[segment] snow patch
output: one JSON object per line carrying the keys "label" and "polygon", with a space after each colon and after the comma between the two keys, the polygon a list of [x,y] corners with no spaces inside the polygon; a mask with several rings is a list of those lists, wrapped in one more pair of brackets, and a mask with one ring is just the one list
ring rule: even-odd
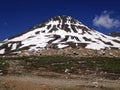
{"label": "snow patch", "polygon": [[10,50],[15,50],[17,48],[17,44],[15,43],[12,45],[12,49]]}
{"label": "snow patch", "polygon": [[58,48],[64,48],[68,46],[69,45],[58,44]]}
{"label": "snow patch", "polygon": [[106,47],[100,44],[92,43],[93,44],[88,44],[85,48],[97,50],[104,49]]}
{"label": "snow patch", "polygon": [[4,54],[5,53],[5,49],[1,49],[0,52],[0,54]]}

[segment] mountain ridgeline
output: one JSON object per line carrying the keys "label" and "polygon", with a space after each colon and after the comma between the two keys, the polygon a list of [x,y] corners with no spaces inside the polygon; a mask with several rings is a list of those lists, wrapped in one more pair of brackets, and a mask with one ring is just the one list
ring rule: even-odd
{"label": "mountain ridgeline", "polygon": [[62,49],[70,47],[73,48],[82,48],[98,50],[105,49],[107,48],[110,49],[116,48],[114,49],[120,49],[120,38],[118,37],[112,37],[99,32],[88,27],[82,23],[75,19],[69,16],[56,16],[52,18],[31,28],[25,32],[15,36],[6,39],[0,43],[0,54],[4,54],[19,53],[19,51],[25,50],[32,51],[43,50],[51,48],[54,49]]}
{"label": "mountain ridgeline", "polygon": [[120,37],[120,32],[113,32],[108,34],[110,36],[116,37]]}

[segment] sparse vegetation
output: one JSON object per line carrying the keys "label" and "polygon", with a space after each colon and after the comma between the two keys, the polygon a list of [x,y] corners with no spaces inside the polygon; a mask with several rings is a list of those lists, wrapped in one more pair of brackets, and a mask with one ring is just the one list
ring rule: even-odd
{"label": "sparse vegetation", "polygon": [[[35,75],[40,76],[44,78],[48,77],[49,79],[47,82],[53,80],[55,80],[61,77],[62,76],[60,75],[65,76],[60,79],[62,83],[63,82],[62,80],[66,80],[66,76],[71,79],[72,79],[72,76],[70,75],[76,75],[80,76],[84,75],[90,75],[96,73],[96,77],[98,77],[110,79],[119,80],[120,76],[120,58],[116,57],[79,57],[61,56],[38,56],[20,57],[13,57],[9,56],[7,57],[0,57],[0,69],[3,74],[2,78],[3,77],[5,77],[4,75],[6,74],[14,76],[20,75],[22,76],[31,75]],[[48,87],[41,84],[36,85],[36,82],[35,85],[32,81],[31,77],[30,77],[24,81],[23,77],[21,78],[22,80],[15,78],[17,79],[13,81],[14,80],[10,78],[11,81],[4,81],[5,80],[4,79],[0,79],[0,86],[0,90],[21,90],[21,87],[22,87],[23,90],[33,90],[33,88],[39,88],[37,90],[40,88],[47,90],[81,90],[85,89],[94,90],[113,90],[115,89],[111,88],[105,86],[99,85],[100,82],[97,82],[99,87],[95,87],[94,84],[82,86],[83,85],[77,86],[65,87],[64,85],[60,87],[51,87],[48,83]],[[76,77],[76,79],[74,77],[73,80],[75,80],[79,78],[80,77]],[[64,71],[67,70],[68,70],[68,74]],[[39,78],[36,79],[38,83],[38,80]],[[52,74],[49,73],[53,72],[52,73]],[[52,79],[50,79],[50,78],[54,78]],[[12,80],[13,83],[11,83]],[[93,83],[90,81],[89,81],[89,82]],[[75,84],[78,85],[78,84],[79,83]],[[33,74],[36,73],[38,74]],[[41,79],[40,80],[42,83]],[[12,77],[14,78],[16,77]],[[20,84],[21,86],[19,86]],[[46,72],[48,73],[45,73]],[[29,81],[26,81],[27,80]],[[30,86],[32,87],[29,87]]]}
{"label": "sparse vegetation", "polygon": [[[99,76],[101,72],[109,74],[114,73],[114,75],[117,75],[117,77],[115,76],[116,79],[120,77],[120,58],[106,57],[78,57],[80,58],[76,57],[62,56],[31,56],[29,57],[0,57],[0,70],[4,71],[3,72],[3,73],[7,73],[9,67],[9,63],[13,61],[19,61],[19,62],[16,67],[19,66],[23,66],[23,67],[25,70],[30,72],[36,70],[40,70],[38,69],[43,68],[47,71],[50,71],[58,73],[62,73],[64,74],[65,69],[69,69],[70,70],[69,72],[73,74],[83,74],[87,73],[88,74],[97,73]],[[110,74],[109,77],[110,79]]]}
{"label": "sparse vegetation", "polygon": [[52,71],[63,73],[66,67],[67,68],[71,69],[71,67],[74,74],[76,70],[79,69],[85,69],[83,70],[89,69],[94,71],[95,70],[98,68],[98,69],[106,71],[112,73],[110,72],[116,73],[120,73],[120,58],[116,58],[100,57],[92,57],[84,58],[86,57],[81,58],[77,58],[62,56],[43,56],[39,57],[34,57],[25,59],[25,62],[29,62],[29,65],[28,63],[27,67],[34,68],[38,68],[43,67],[48,69],[49,70],[54,70]]}
{"label": "sparse vegetation", "polygon": [[0,59],[0,75],[7,74],[7,70],[9,66],[9,64],[6,60],[2,59]]}
{"label": "sparse vegetation", "polygon": [[0,81],[0,90],[16,90],[14,89],[15,87],[16,86],[11,86],[9,82]]}

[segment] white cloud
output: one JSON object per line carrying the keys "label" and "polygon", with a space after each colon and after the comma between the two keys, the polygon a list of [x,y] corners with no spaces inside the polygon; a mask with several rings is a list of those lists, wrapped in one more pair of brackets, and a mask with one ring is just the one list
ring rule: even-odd
{"label": "white cloud", "polygon": [[111,12],[103,11],[105,12],[101,12],[103,13],[99,16],[97,14],[93,20],[93,23],[94,25],[99,27],[103,27],[107,29],[116,28],[120,27],[120,20],[113,18],[109,15],[111,15]]}

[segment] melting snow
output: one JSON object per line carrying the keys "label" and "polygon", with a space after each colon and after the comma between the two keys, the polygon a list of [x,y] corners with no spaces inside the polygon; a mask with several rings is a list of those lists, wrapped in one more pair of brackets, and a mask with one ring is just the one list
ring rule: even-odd
{"label": "melting snow", "polygon": [[4,54],[5,50],[6,49],[1,49],[0,52],[0,54]]}
{"label": "melting snow", "polygon": [[64,48],[68,46],[69,45],[58,44],[58,48]]}
{"label": "melting snow", "polygon": [[15,50],[17,48],[17,44],[16,43],[12,45],[12,49],[10,50]]}
{"label": "melting snow", "polygon": [[88,44],[85,48],[97,50],[104,49],[106,47],[104,46],[99,44],[93,43],[92,44]]}

